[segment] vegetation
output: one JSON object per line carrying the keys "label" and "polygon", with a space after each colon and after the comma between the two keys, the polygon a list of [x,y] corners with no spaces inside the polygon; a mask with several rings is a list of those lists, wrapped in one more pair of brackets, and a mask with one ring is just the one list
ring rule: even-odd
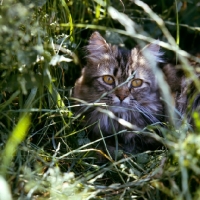
{"label": "vegetation", "polygon": [[[98,166],[94,154],[97,150],[90,146],[90,142],[87,137],[86,127],[80,126],[81,119],[74,116],[70,98],[70,91],[84,64],[84,52],[81,48],[86,45],[90,35],[94,30],[98,30],[106,37],[109,42],[130,48],[136,45],[151,42],[158,38],[165,54],[166,60],[179,63],[188,75],[188,79],[194,79],[199,92],[198,80],[194,78],[194,68],[187,62],[191,57],[196,63],[200,63],[199,55],[200,49],[200,6],[199,0],[174,0],[162,1],[147,0],[143,2],[139,0],[45,0],[9,0],[5,1],[1,0],[0,5],[0,114],[0,196],[0,200],[21,199],[130,199],[147,199],[151,200],[168,199],[199,199],[200,193],[199,183],[200,179],[200,125],[198,112],[194,114],[195,128],[190,127],[185,120],[178,126],[173,115],[171,105],[168,106],[171,122],[161,129],[164,136],[163,142],[168,149],[152,152],[147,152],[114,161],[110,158],[107,163]],[[164,97],[168,98],[168,90],[164,85],[163,90]],[[164,80],[161,75],[160,81]]]}

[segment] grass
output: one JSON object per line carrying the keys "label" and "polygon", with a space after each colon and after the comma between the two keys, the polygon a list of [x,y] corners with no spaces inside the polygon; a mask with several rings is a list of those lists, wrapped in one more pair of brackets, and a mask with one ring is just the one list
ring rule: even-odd
{"label": "grass", "polygon": [[[168,149],[128,156],[115,162],[107,155],[109,162],[100,165],[96,163],[95,152],[103,153],[91,146],[87,136],[87,127],[81,126],[81,118],[74,118],[70,97],[70,91],[84,64],[82,47],[86,44],[90,34],[95,30],[100,31],[106,35],[109,40],[130,48],[137,44],[142,45],[151,42],[156,38],[160,39],[160,45],[166,53],[166,57],[176,57],[186,73],[189,80],[193,80],[196,86],[196,90],[199,91],[199,81],[196,77],[194,68],[187,62],[190,57],[198,64],[200,59],[195,55],[200,52],[198,46],[200,25],[198,1],[186,2],[170,1],[150,2],[146,4],[140,0],[108,1],[95,1],[91,0],[79,1],[58,1],[54,0],[44,1],[19,1],[10,0],[1,2],[0,15],[0,88],[0,138],[0,188],[5,188],[0,193],[0,200],[21,199],[145,199],[151,200],[158,199],[199,199],[200,192],[199,183],[200,166],[199,159],[200,154],[199,113],[194,113],[195,128],[193,130],[184,119],[178,126],[170,104],[167,106],[172,121],[160,130],[164,136],[162,140]],[[163,87],[163,97],[166,102],[170,102],[169,90],[163,78],[161,71],[154,69],[159,75],[159,82]],[[147,129],[153,131],[153,126]]]}

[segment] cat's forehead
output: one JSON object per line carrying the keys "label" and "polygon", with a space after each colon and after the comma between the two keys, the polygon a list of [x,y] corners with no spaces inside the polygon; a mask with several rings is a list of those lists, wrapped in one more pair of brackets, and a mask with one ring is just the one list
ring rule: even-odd
{"label": "cat's forehead", "polygon": [[[119,72],[120,72],[119,75],[122,77],[126,78],[134,74],[135,76],[139,76],[141,78],[147,76],[150,72],[151,74],[151,70],[152,69],[148,68],[148,64],[144,56],[141,54],[140,53],[139,49],[129,50],[123,50],[119,49],[117,58],[117,69],[114,69]],[[117,74],[119,73],[115,73]]]}
{"label": "cat's forehead", "polygon": [[131,51],[126,49],[123,49],[119,48],[118,51],[118,53],[116,57],[117,65],[115,68],[114,73],[115,71],[114,75],[126,78],[126,77],[130,75],[129,68],[130,70],[131,62]]}
{"label": "cat's forehead", "polygon": [[[100,75],[107,75],[109,74],[114,76],[121,81],[124,81],[132,75],[135,74],[136,77],[144,78],[149,75],[149,70],[146,66],[147,63],[144,57],[140,54],[138,49],[135,49],[133,54],[133,50],[131,50],[120,48],[115,46],[115,49],[112,51],[104,53],[98,55],[98,61],[93,63],[95,71]],[[93,71],[93,68],[89,68],[89,70]]]}
{"label": "cat's forehead", "polygon": [[131,58],[131,64],[129,66],[129,74],[134,72],[136,74],[141,77],[142,76],[149,76],[150,74],[150,77],[153,73],[152,68],[151,70],[151,65],[147,60],[144,55],[140,52],[139,51],[139,50],[134,49],[133,51],[132,49]]}
{"label": "cat's forehead", "polygon": [[106,73],[114,75],[116,77],[118,77],[127,76],[129,72],[128,71],[129,65],[131,64],[131,60],[130,55],[131,57],[131,53],[129,50],[123,49],[119,49],[118,47],[117,52],[115,48],[115,54],[114,52],[110,53],[106,53],[99,55],[100,57],[99,61],[100,61],[97,65],[97,71],[99,71],[101,73],[106,74]]}

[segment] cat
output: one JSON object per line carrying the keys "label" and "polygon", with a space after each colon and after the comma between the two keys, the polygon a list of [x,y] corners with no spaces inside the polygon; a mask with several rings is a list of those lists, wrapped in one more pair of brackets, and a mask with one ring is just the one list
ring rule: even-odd
{"label": "cat", "polygon": [[[87,62],[85,67],[83,68],[81,77],[77,80],[73,89],[73,97],[81,102],[92,103],[105,103],[106,105],[102,111],[103,107],[93,106],[90,104],[77,108],[76,114],[81,114],[85,116],[86,125],[89,125],[89,137],[92,141],[101,138],[101,132],[105,138],[107,136],[106,143],[108,148],[113,157],[114,157],[116,146],[116,138],[115,133],[125,130],[125,131],[117,135],[118,143],[118,149],[120,149],[131,154],[135,154],[149,150],[154,150],[162,148],[162,144],[154,138],[147,134],[134,132],[144,128],[148,125],[162,123],[165,118],[165,106],[160,97],[161,97],[159,86],[155,75],[151,67],[152,63],[158,64],[159,62],[163,62],[162,55],[163,55],[158,44],[152,43],[146,46],[141,50],[137,48],[130,50],[113,45],[107,43],[105,39],[101,36],[99,32],[94,32],[89,39],[89,43],[86,47],[87,54],[86,58]],[[136,131],[128,129],[124,125],[123,121],[127,121],[134,126]],[[151,59],[149,61],[144,55],[149,55]]]}

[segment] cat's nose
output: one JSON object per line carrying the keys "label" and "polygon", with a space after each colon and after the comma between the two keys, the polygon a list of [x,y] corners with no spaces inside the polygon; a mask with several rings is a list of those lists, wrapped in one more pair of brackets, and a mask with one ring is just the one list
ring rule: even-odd
{"label": "cat's nose", "polygon": [[116,95],[119,99],[121,102],[129,95]]}
{"label": "cat's nose", "polygon": [[115,94],[119,99],[121,102],[126,98],[129,96],[129,92],[128,88],[124,86],[125,87],[118,88],[115,90]]}

